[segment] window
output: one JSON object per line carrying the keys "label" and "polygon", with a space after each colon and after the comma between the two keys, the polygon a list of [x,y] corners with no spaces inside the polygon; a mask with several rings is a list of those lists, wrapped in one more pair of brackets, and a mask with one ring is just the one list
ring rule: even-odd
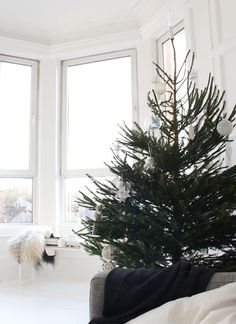
{"label": "window", "polygon": [[135,89],[135,69],[136,65],[135,60],[135,51],[131,50],[68,61],[63,62],[63,103],[62,126],[62,168],[64,212],[66,222],[78,222],[80,218],[85,212],[81,209],[78,211],[74,202],[79,190],[84,191],[87,185],[92,189],[91,182],[86,176],[87,173],[101,180],[111,176],[104,162],[110,163],[112,157],[112,153],[110,149],[118,136],[119,130],[118,125],[123,125],[124,120],[128,126],[132,126],[133,120],[137,120],[136,100]]}
{"label": "window", "polygon": [[[170,33],[168,32],[159,39],[157,43],[158,51],[158,61],[159,65],[163,67],[164,71],[170,76],[173,77],[174,73],[174,59],[172,43],[170,37]],[[174,42],[176,57],[176,62],[177,72],[181,67],[187,54],[186,45],[186,40],[185,31],[182,22],[173,28],[174,36]],[[185,81],[179,90],[177,95],[177,99],[183,98],[186,93],[187,89],[187,84]],[[179,80],[181,80],[184,76],[185,71],[183,68],[182,71],[179,75]],[[170,99],[170,95],[166,95],[166,100]],[[171,91],[167,86],[167,90]]]}
{"label": "window", "polygon": [[0,54],[0,148],[1,152],[0,165],[0,223],[33,223],[33,192],[35,172],[36,154],[36,128],[37,84],[37,62],[29,60],[4,56]]}
{"label": "window", "polygon": [[[168,32],[159,39],[157,44],[158,48],[158,61],[159,63],[169,75],[173,75],[173,68],[174,64],[173,57],[173,51],[171,43],[170,36],[169,32]],[[182,23],[179,24],[173,28],[174,34],[174,43],[176,51],[176,57],[177,69],[181,66],[183,62],[187,52],[186,47],[186,40],[185,31]]]}

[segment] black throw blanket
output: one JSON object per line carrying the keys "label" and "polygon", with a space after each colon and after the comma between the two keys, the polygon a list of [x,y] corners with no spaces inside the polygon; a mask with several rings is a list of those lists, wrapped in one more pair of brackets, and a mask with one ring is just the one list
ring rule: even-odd
{"label": "black throw blanket", "polygon": [[97,324],[101,323],[112,324],[122,324],[136,317],[169,301],[199,293],[205,290],[208,283],[214,272],[213,270],[200,267],[196,267],[185,261],[182,261],[164,269],[136,269],[134,270],[118,268],[111,271],[106,278],[103,315],[101,318],[92,319],[89,324]]}

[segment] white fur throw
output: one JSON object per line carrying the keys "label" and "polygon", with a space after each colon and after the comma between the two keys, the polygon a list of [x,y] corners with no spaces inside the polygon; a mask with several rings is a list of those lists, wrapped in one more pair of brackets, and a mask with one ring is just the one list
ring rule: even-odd
{"label": "white fur throw", "polygon": [[182,298],[169,302],[142,315],[126,323],[128,324],[158,324],[156,323],[165,324],[236,324],[236,283],[232,283],[221,287],[189,297]]}
{"label": "white fur throw", "polygon": [[45,240],[44,235],[41,231],[37,230],[27,230],[23,232],[12,238],[8,242],[8,249],[10,253],[19,264],[23,263],[27,263],[31,265],[37,269],[41,264],[42,256],[44,249]]}

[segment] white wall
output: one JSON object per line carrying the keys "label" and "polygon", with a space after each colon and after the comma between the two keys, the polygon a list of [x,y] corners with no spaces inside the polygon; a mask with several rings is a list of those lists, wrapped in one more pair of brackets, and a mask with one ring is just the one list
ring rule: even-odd
{"label": "white wall", "polygon": [[[236,23],[235,19],[236,5],[236,0],[188,0],[185,6],[185,15],[186,29],[188,36],[188,46],[196,53],[195,68],[198,73],[198,84],[200,88],[206,85],[207,78],[210,71],[214,76],[215,82],[221,90],[226,90],[225,98],[227,103],[226,108],[229,113],[236,103],[236,92],[235,88],[236,70],[236,65],[235,61],[236,53]],[[236,162],[236,141],[228,147],[228,153],[226,157],[228,165],[234,165]],[[230,138],[236,139],[236,129]],[[228,160],[232,152],[231,161]]]}
{"label": "white wall", "polygon": [[[140,125],[147,114],[146,96],[151,87],[154,75],[152,61],[156,61],[155,41],[168,30],[168,14],[174,26],[184,18],[188,45],[196,53],[195,69],[198,73],[198,84],[204,86],[208,73],[212,72],[219,87],[227,91],[227,106],[229,110],[236,101],[235,81],[236,69],[235,59],[236,51],[236,28],[234,15],[236,11],[236,0],[170,0],[164,8],[155,15],[137,31],[75,42],[67,43],[49,47],[27,42],[0,37],[1,53],[40,60],[39,109],[38,120],[39,124],[38,177],[37,175],[38,190],[36,194],[37,200],[37,208],[36,219],[38,224],[51,226],[58,229],[60,233],[71,233],[71,227],[61,223],[60,212],[60,167],[59,163],[60,145],[60,61],[68,59],[136,47],[137,53],[138,85],[139,119]],[[11,260],[3,264],[7,258],[5,249],[7,236],[22,230],[22,226],[7,225],[3,224],[0,228],[0,246],[4,250],[0,251],[0,279],[8,273],[11,278],[17,274]],[[60,261],[61,266],[58,270],[58,274],[65,267],[69,268],[72,261],[67,262],[66,255],[61,254]],[[236,163],[236,147],[234,143],[233,150],[232,163]],[[86,269],[89,265],[90,257],[80,265]],[[81,259],[77,258],[75,262]],[[75,265],[79,266],[80,262]]]}

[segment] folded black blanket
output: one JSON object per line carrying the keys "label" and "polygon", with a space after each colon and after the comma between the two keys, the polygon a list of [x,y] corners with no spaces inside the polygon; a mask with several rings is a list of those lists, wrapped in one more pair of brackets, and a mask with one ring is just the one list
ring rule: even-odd
{"label": "folded black blanket", "polygon": [[208,283],[214,272],[213,270],[200,267],[196,267],[186,261],[182,261],[164,269],[136,269],[134,270],[118,268],[111,271],[106,278],[105,287],[103,317],[90,320],[90,324],[97,324],[101,323],[114,324],[122,324],[136,317],[169,301],[199,293],[205,290]]}

